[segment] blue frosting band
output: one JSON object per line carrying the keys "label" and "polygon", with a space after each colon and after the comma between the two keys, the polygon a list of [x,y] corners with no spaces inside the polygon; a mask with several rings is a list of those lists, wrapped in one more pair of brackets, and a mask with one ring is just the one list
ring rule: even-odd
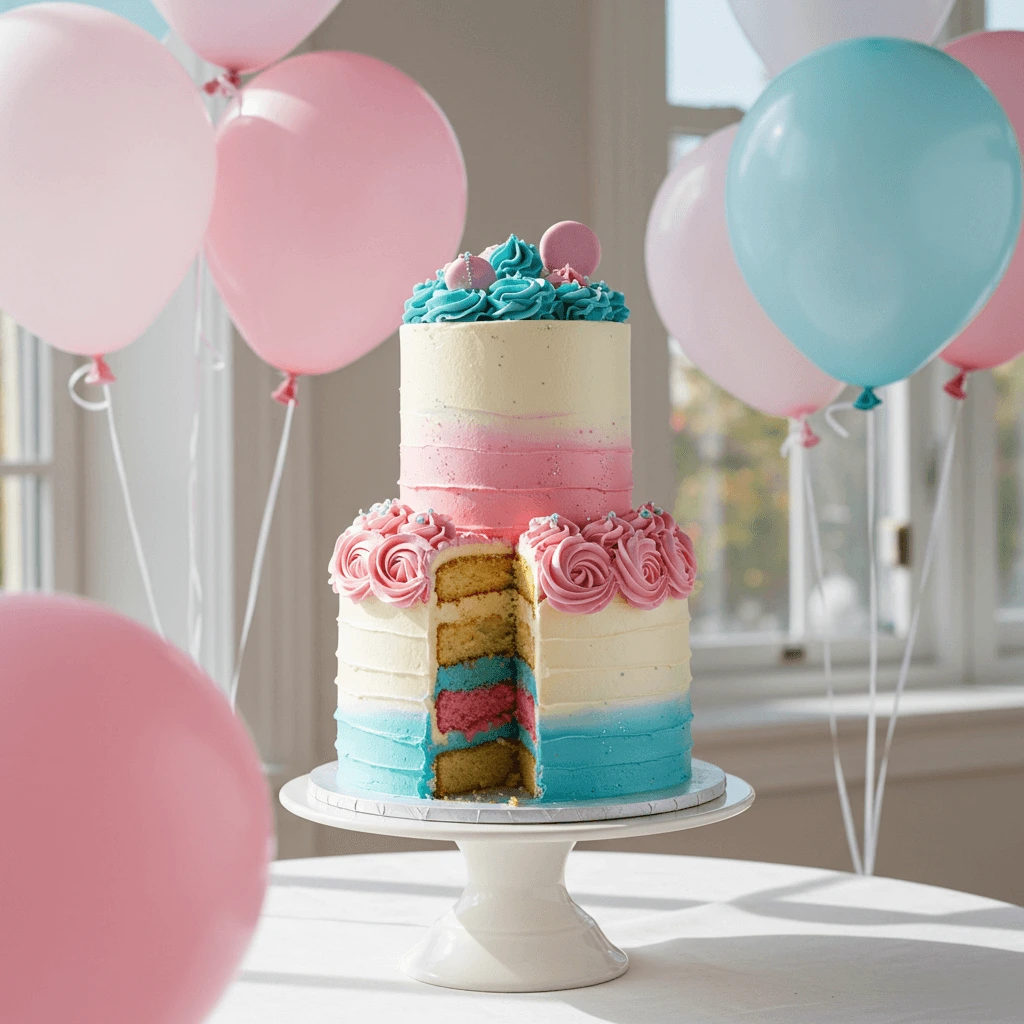
{"label": "blue frosting band", "polygon": [[491,317],[496,320],[553,319],[552,312],[555,301],[555,288],[547,280],[535,277],[526,277],[517,275],[500,278],[490,285],[488,295],[491,306]]}
{"label": "blue frosting band", "polygon": [[555,319],[570,320],[602,321],[612,319],[612,309],[608,290],[600,285],[581,285],[574,282],[567,282],[558,286],[553,310]]}
{"label": "blue frosting band", "polygon": [[440,290],[447,290],[442,275],[434,279],[414,285],[413,295],[405,301],[403,323],[418,323],[423,321],[428,301]]}
{"label": "blue frosting band", "polygon": [[[538,759],[538,777],[543,801],[572,801],[642,793],[680,785],[690,777],[691,715],[689,697],[652,702],[616,703],[578,714],[539,714],[537,722],[539,733],[537,742],[513,720],[467,739],[460,731],[449,732],[440,743],[436,742],[426,713],[388,709],[336,713],[338,725],[339,782],[350,789],[412,797],[430,797],[431,765],[440,751],[463,749],[500,738],[519,739]],[[519,686],[537,695],[533,674],[520,658],[481,658],[469,665],[439,670],[438,689],[457,689],[496,682],[516,676]]]}
{"label": "blue frosting band", "polygon": [[506,242],[489,255],[489,260],[499,278],[518,274],[523,277],[535,278],[540,276],[544,271],[543,262],[537,248],[529,243],[519,240],[513,233]]}
{"label": "blue frosting band", "polygon": [[490,304],[485,291],[460,289],[450,290],[442,290],[438,289],[427,302],[421,322],[467,322],[490,319]]}

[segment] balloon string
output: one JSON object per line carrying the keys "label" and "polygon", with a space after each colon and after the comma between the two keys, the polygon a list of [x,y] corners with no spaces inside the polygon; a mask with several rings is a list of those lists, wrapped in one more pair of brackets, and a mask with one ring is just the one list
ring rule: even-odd
{"label": "balloon string", "polygon": [[278,493],[284,470],[293,417],[297,402],[293,399],[288,403],[280,442],[257,541],[250,579],[244,619],[229,694],[231,706],[235,708],[240,674],[256,604],[264,559]]}
{"label": "balloon string", "polygon": [[827,697],[829,727],[831,738],[834,768],[844,829],[852,864],[857,874],[863,874],[863,865],[858,845],[857,835],[840,753],[833,681],[833,673],[831,653],[831,635],[825,584],[821,539],[809,458],[805,461],[804,478],[804,491],[809,524],[812,553],[821,601],[823,658]]}
{"label": "balloon string", "polygon": [[830,428],[840,437],[844,439],[848,439],[850,435],[848,430],[834,417],[836,413],[849,410],[855,409],[855,402],[844,402],[840,403],[833,403],[824,410],[825,419]]}
{"label": "balloon string", "polygon": [[867,443],[866,447],[868,556],[869,564],[869,698],[865,760],[864,824],[865,867],[867,875],[873,872],[873,861],[869,863],[867,853],[874,848],[874,778],[876,755],[878,645],[878,582],[876,564],[875,514],[876,490],[876,435],[875,412],[873,408],[867,410]]}
{"label": "balloon string", "polygon": [[894,695],[883,751],[875,796],[871,847],[866,852],[867,874],[873,873],[889,759],[894,737],[901,698],[907,682],[923,604],[930,572],[938,546],[940,520],[945,509],[950,485],[957,432],[964,403],[958,401],[954,409],[952,421],[945,444],[942,464],[922,567],[916,599]]}
{"label": "balloon string", "polygon": [[163,640],[165,636],[158,612],[148,566],[145,556],[131,499],[128,481],[112,406],[111,392],[108,384],[102,383],[104,400],[96,402],[87,400],[78,395],[75,389],[81,380],[97,373],[96,363],[82,365],[72,373],[68,381],[68,391],[72,400],[88,412],[106,412],[113,457],[122,492],[130,533],[154,628]]}

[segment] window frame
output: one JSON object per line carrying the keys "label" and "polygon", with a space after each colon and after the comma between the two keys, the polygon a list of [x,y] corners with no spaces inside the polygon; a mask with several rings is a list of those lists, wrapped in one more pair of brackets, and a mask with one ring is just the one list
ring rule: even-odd
{"label": "window frame", "polygon": [[80,453],[81,435],[77,410],[67,399],[66,381],[75,366],[73,357],[54,349],[22,327],[11,322],[20,342],[34,347],[30,366],[21,365],[18,387],[22,394],[29,390],[28,401],[40,425],[39,449],[34,458],[0,459],[0,478],[34,478],[41,482],[38,506],[30,511],[33,530],[37,531],[41,564],[28,574],[24,590],[62,591],[73,592],[80,589]]}
{"label": "window frame", "polygon": [[[628,12],[612,0],[600,0],[594,5],[592,94],[593,220],[605,243],[607,274],[622,282],[633,312],[633,412],[636,494],[667,497],[666,481],[673,479],[669,439],[668,346],[646,285],[643,258],[643,233],[651,203],[665,173],[668,141],[673,134],[707,135],[739,120],[743,113],[736,108],[700,109],[671,106],[666,97],[666,4],[631,5]],[[985,508],[986,494],[994,493],[991,381],[975,374],[957,445],[952,484],[908,683],[913,688],[1018,678],[1024,670],[1024,623],[996,623],[994,556],[981,567],[984,552],[995,547],[994,499]],[[935,474],[952,408],[940,387],[948,375],[937,361],[907,382],[906,448],[900,471],[912,541],[912,565],[899,582],[904,606],[917,594],[923,550],[934,506]],[[692,657],[694,678],[711,684],[704,698],[724,702],[764,699],[768,680],[772,698],[820,692],[823,661],[820,641],[808,642],[799,665],[788,662],[785,637],[775,641],[695,645]],[[836,691],[863,691],[869,643],[864,639],[840,639],[832,643]],[[901,636],[880,636],[880,682],[884,686],[895,683],[904,646]],[[985,16],[979,0],[962,0],[951,17],[950,28],[957,35],[981,26]]]}

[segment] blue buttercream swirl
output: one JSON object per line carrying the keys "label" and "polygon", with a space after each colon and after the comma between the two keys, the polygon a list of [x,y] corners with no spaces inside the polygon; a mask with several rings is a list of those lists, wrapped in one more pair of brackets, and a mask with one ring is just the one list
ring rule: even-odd
{"label": "blue buttercream swirl", "polygon": [[544,267],[538,249],[531,244],[520,240],[513,233],[505,243],[490,254],[489,261],[494,268],[498,278],[513,276],[517,274],[526,278],[537,278],[543,273]]}
{"label": "blue buttercream swirl", "polygon": [[438,289],[427,302],[422,322],[469,322],[490,319],[490,304],[487,293],[481,290],[453,289],[455,290]]}
{"label": "blue buttercream swirl", "polygon": [[490,285],[488,292],[491,317],[496,320],[553,319],[552,311],[555,300],[555,290],[552,284],[544,279],[517,275],[500,278]]}
{"label": "blue buttercream swirl", "polygon": [[628,318],[630,314],[630,310],[625,304],[625,298],[623,293],[610,288],[604,281],[599,281],[596,286],[607,290],[612,315],[605,318],[618,322],[625,322]]}
{"label": "blue buttercream swirl", "polygon": [[612,319],[612,309],[608,289],[599,285],[580,285],[574,282],[560,284],[556,290],[553,314],[555,319],[597,321]]}
{"label": "blue buttercream swirl", "polygon": [[423,322],[428,302],[438,290],[447,290],[443,280],[443,274],[434,279],[414,285],[412,296],[405,301],[404,308],[403,322],[407,324]]}

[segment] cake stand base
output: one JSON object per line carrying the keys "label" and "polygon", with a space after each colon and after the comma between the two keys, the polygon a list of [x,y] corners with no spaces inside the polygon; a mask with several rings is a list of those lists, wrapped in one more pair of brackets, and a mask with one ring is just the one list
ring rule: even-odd
{"label": "cake stand base", "polygon": [[616,839],[675,831],[714,823],[741,813],[753,803],[754,790],[743,780],[727,775],[725,794],[709,802],[677,811],[621,819],[543,824],[497,824],[409,819],[340,808],[315,798],[308,775],[288,782],[280,794],[282,804],[296,815],[330,826],[373,833],[456,842],[466,859],[468,882],[460,899],[406,956],[401,966],[410,977],[431,984],[465,990],[500,992],[536,992],[585,987],[609,981],[626,972],[629,958],[609,941],[596,922],[573,901],[563,884],[566,859],[577,841]]}
{"label": "cake stand base", "polygon": [[500,992],[544,991],[589,986],[614,979],[627,970],[628,957],[605,937],[598,924],[571,899],[564,885],[564,868],[574,842],[497,843],[460,840],[458,844],[468,867],[468,884],[456,905],[433,925],[425,938],[402,959],[403,971],[417,980],[450,988]]}

